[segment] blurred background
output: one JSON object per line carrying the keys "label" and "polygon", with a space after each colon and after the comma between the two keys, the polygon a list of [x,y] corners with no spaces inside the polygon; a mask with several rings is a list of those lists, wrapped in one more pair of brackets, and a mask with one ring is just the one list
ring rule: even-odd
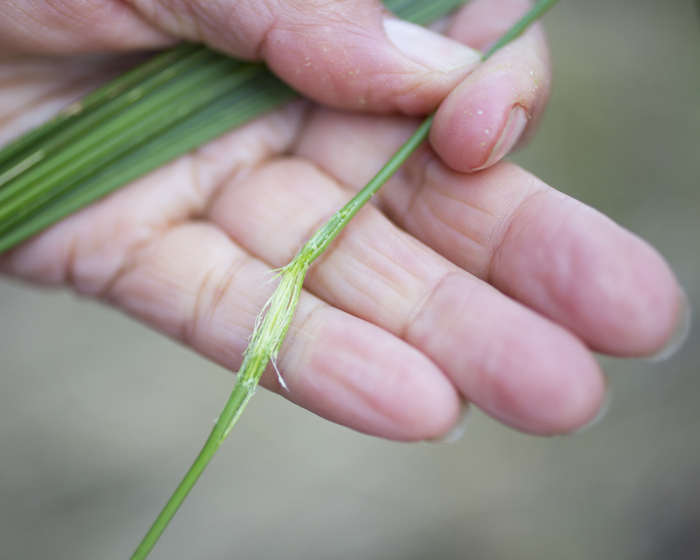
{"label": "blurred background", "polygon": [[[542,439],[517,433],[476,412],[465,438],[453,445],[393,443],[361,435],[322,420],[261,389],[153,553],[152,559],[230,559],[519,560],[578,559],[687,560],[700,558],[700,329],[695,327],[682,351],[666,362],[600,359],[612,383],[612,406],[602,423],[583,434]],[[110,309],[62,291],[39,290],[2,278],[0,282],[0,559],[126,560],[196,455],[232,386],[232,375]],[[673,266],[694,305],[697,326],[700,295],[700,17],[694,0],[568,0],[546,17],[555,63],[555,92],[541,132],[529,148],[512,158],[554,186],[598,208],[655,245]]]}

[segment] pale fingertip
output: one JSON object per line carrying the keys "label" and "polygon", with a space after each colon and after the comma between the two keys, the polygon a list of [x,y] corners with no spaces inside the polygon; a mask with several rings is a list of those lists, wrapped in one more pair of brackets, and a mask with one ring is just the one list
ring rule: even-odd
{"label": "pale fingertip", "polygon": [[421,26],[397,18],[386,18],[383,24],[386,35],[390,42],[406,57],[412,61],[435,71],[446,73],[465,67],[476,66],[481,60],[481,53],[462,44]]}
{"label": "pale fingertip", "polygon": [[579,428],[571,432],[571,434],[580,434],[588,431],[601,422],[607,414],[610,408],[611,398],[611,389],[608,383],[606,387],[605,395],[596,415],[588,422]]}
{"label": "pale fingertip", "polygon": [[650,362],[658,362],[666,360],[670,358],[676,354],[684,344],[688,338],[691,330],[692,320],[692,307],[689,299],[685,291],[679,287],[679,298],[677,319],[676,326],[670,337],[663,348],[654,354],[644,359]]}
{"label": "pale fingertip", "polygon": [[438,444],[451,444],[456,442],[463,438],[471,421],[472,414],[470,405],[467,401],[462,401],[459,415],[456,422],[452,428],[443,435],[425,440],[427,443]]}
{"label": "pale fingertip", "polygon": [[520,105],[515,105],[511,110],[507,119],[506,124],[501,134],[492,149],[486,160],[481,166],[471,169],[474,172],[482,170],[490,167],[505,157],[512,150],[519,140],[528,124],[529,118],[525,109]]}

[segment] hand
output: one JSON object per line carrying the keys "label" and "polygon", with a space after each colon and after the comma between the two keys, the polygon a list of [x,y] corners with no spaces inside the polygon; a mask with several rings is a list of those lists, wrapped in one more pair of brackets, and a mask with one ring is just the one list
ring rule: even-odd
{"label": "hand", "polygon": [[[46,60],[26,53],[71,54],[165,46],[178,37],[202,41],[240,57],[264,58],[281,77],[326,107],[297,101],[170,164],[58,224],[0,258],[0,270],[32,281],[73,286],[79,293],[104,299],[235,372],[257,315],[273,288],[265,271],[286,265],[307,237],[373,175],[417,125],[414,115],[430,112],[445,96],[432,130],[431,145],[414,156],[311,268],[295,319],[277,361],[290,392],[281,389],[271,367],[261,383],[326,418],[373,435],[403,440],[434,438],[450,430],[465,399],[514,428],[543,435],[571,431],[592,420],[604,400],[605,380],[590,350],[623,356],[655,354],[672,337],[683,303],[671,270],[653,249],[600,214],[554,190],[516,166],[498,161],[533,129],[548,96],[549,73],[546,48],[538,25],[480,67],[473,51],[438,38],[406,40],[404,23],[385,23],[374,1],[330,2],[314,8],[301,2],[278,2],[266,11],[259,2],[239,2],[235,14],[225,12],[226,2],[63,2],[17,2],[0,6],[0,40],[5,59],[0,121],[5,139],[71,100],[87,80],[101,81],[106,67],[123,63],[119,57]],[[528,7],[524,0],[474,0],[452,21],[449,36],[479,49],[496,40]],[[403,55],[387,37],[384,27],[409,56]]]}

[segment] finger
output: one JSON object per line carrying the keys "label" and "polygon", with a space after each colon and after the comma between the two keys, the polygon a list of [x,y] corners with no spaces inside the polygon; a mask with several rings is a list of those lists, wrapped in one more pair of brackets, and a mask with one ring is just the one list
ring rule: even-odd
{"label": "finger", "polygon": [[[446,164],[458,171],[467,172],[480,170],[495,164],[534,133],[549,97],[551,72],[546,42],[541,25],[535,25],[521,37],[495,54],[454,89],[440,106],[432,127],[430,137],[431,145]],[[529,9],[531,2],[522,0],[475,0],[459,15],[450,31],[450,36],[466,43],[486,47],[498,38]],[[484,23],[477,27],[474,22]]]}
{"label": "finger", "polygon": [[[424,175],[424,183],[416,188],[398,188],[386,194],[387,209],[399,223],[459,265],[487,280],[500,290],[574,332],[596,351],[623,356],[651,355],[663,347],[673,334],[681,310],[680,290],[672,272],[666,263],[652,247],[602,214],[556,191],[517,167],[505,164],[478,178],[455,173],[436,160]],[[409,209],[406,205],[409,196],[413,200]]]}
{"label": "finger", "polygon": [[[409,342],[440,367],[467,399],[507,424],[532,433],[553,433],[571,431],[594,417],[605,389],[598,367],[584,346],[566,331],[502,295],[483,282],[467,274],[393,226],[375,208],[365,208],[342,233],[331,249],[312,267],[307,278],[307,288],[330,304],[379,326]],[[311,232],[337,210],[348,194],[329,177],[303,161],[288,160],[266,165],[242,181],[229,184],[212,207],[211,216],[241,247],[276,267],[285,264]]]}
{"label": "finger", "polygon": [[[561,194],[515,166],[505,165],[471,176],[449,170],[427,150],[412,159],[380,193],[376,199],[397,224],[460,267],[489,282],[512,297],[571,330],[595,350],[627,357],[653,354],[670,339],[682,309],[677,282],[665,261],[645,242],[592,209]],[[384,118],[351,116],[324,111],[311,120],[298,150],[346,184],[358,189],[381,167],[411,129],[411,123]],[[341,136],[335,132],[341,128],[347,132]]]}
{"label": "finger", "polygon": [[146,19],[169,34],[192,41],[201,42],[237,57],[249,60],[264,59],[273,72],[307,97],[332,106],[358,110],[391,111],[397,110],[408,113],[426,113],[435,107],[445,96],[481,60],[477,52],[427,29],[397,19],[390,15],[379,0],[358,0],[351,2],[320,2],[289,0],[276,2],[249,0],[232,3],[228,0],[181,2],[176,1],[130,0]]}
{"label": "finger", "polygon": [[159,48],[173,44],[173,38],[149,24],[130,6],[125,2],[113,0],[20,0],[0,3],[0,50],[3,54],[16,53],[34,53],[71,54]]}

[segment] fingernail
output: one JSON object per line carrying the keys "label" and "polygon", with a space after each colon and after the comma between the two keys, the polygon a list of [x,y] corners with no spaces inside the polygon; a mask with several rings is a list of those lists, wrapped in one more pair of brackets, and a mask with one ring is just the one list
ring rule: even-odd
{"label": "fingernail", "polygon": [[458,419],[454,426],[445,434],[439,437],[427,440],[430,443],[450,444],[456,442],[462,438],[466,432],[471,419],[471,408],[467,402],[463,402]]}
{"label": "fingernail", "polygon": [[580,434],[589,430],[601,422],[606,415],[610,407],[611,397],[611,390],[609,386],[606,389],[606,393],[602,404],[598,412],[594,418],[586,424],[573,432],[573,434]]}
{"label": "fingernail", "polygon": [[528,116],[524,108],[517,104],[510,112],[504,129],[484,164],[479,167],[471,169],[474,171],[479,171],[493,165],[507,155],[515,145],[522,134],[528,122]]}
{"label": "fingernail", "polygon": [[453,40],[415,24],[400,19],[388,18],[384,20],[385,33],[389,39],[399,51],[411,60],[431,69],[443,72],[450,72],[458,68],[468,65],[475,65],[481,61],[481,53]]}
{"label": "fingernail", "polygon": [[692,307],[685,291],[681,288],[679,291],[679,310],[676,327],[672,335],[666,345],[660,351],[646,359],[651,362],[659,362],[668,359],[677,353],[687,339],[691,331]]}

